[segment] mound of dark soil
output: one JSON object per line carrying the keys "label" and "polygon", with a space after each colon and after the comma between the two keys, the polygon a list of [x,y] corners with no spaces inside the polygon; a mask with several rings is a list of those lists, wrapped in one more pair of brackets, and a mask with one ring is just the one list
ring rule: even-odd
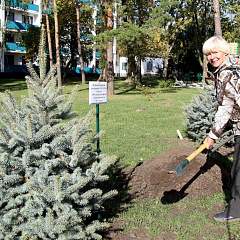
{"label": "mound of dark soil", "polygon": [[201,153],[195,157],[192,161],[183,168],[186,172],[181,175],[174,173],[170,174],[168,169],[174,169],[194,151],[196,150],[196,146],[193,143],[183,140],[179,147],[175,147],[168,149],[159,155],[155,156],[144,164],[136,168],[132,174],[128,187],[132,190],[131,193],[142,197],[156,197],[161,198],[163,202],[170,203],[176,202],[185,197],[189,197],[195,199],[206,195],[210,195],[224,188],[225,180],[229,182],[229,169],[221,162],[217,162],[217,160],[210,157],[207,158],[204,153]]}
{"label": "mound of dark soil", "polygon": [[[201,153],[194,158],[191,162],[184,167],[184,170],[189,169],[184,174],[180,175],[174,173],[170,174],[168,169],[174,169],[195,150],[200,147],[187,140],[176,140],[179,142],[178,147],[171,148],[154,157],[145,163],[137,167],[130,173],[128,187],[132,195],[142,198],[152,197],[161,199],[162,203],[167,204],[175,203],[184,198],[192,198],[194,199],[215,193],[225,188],[229,184],[230,174],[230,167],[226,165],[223,161],[217,161],[217,158],[206,157],[205,153]],[[147,236],[146,231],[138,231],[138,235],[136,235],[136,231],[131,232],[127,235],[122,234],[115,231],[119,223],[114,223],[112,230],[106,239],[120,240],[141,239],[151,239]],[[220,151],[222,156],[229,154],[234,150],[232,149],[227,149],[222,147]]]}

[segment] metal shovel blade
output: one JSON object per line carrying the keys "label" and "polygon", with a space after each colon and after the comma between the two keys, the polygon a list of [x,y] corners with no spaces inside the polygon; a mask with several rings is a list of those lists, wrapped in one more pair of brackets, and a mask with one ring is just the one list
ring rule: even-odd
{"label": "metal shovel blade", "polygon": [[183,168],[190,162],[188,161],[190,160],[186,159],[181,163],[174,169],[167,169],[170,174],[173,173],[177,173],[177,175],[181,175],[186,172],[188,171],[188,169],[184,170]]}

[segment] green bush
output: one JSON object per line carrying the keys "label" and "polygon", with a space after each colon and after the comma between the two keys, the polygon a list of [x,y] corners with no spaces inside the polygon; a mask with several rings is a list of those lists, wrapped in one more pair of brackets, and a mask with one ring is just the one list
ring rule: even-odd
{"label": "green bush", "polygon": [[173,85],[173,81],[169,80],[165,81],[160,81],[159,84],[160,89],[161,88],[166,88],[174,86]]}

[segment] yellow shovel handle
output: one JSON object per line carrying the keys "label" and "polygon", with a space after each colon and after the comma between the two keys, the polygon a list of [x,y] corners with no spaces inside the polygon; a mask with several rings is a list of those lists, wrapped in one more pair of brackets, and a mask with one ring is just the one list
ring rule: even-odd
{"label": "yellow shovel handle", "polygon": [[190,155],[187,157],[187,158],[189,162],[200,153],[207,147],[207,142],[206,142],[203,144],[195,151]]}

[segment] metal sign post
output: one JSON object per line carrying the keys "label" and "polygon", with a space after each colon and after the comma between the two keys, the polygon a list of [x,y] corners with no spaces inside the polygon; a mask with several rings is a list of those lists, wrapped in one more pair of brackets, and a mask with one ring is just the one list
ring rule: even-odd
{"label": "metal sign post", "polygon": [[[96,104],[96,132],[98,135],[99,131],[99,104]],[[100,142],[98,137],[97,142],[97,153],[100,154]]]}
{"label": "metal sign post", "polygon": [[[97,135],[99,132],[99,104],[102,104],[107,103],[107,83],[105,82],[89,82],[89,105],[96,104],[96,129]],[[98,138],[97,143],[97,153],[100,154],[100,142]]]}

